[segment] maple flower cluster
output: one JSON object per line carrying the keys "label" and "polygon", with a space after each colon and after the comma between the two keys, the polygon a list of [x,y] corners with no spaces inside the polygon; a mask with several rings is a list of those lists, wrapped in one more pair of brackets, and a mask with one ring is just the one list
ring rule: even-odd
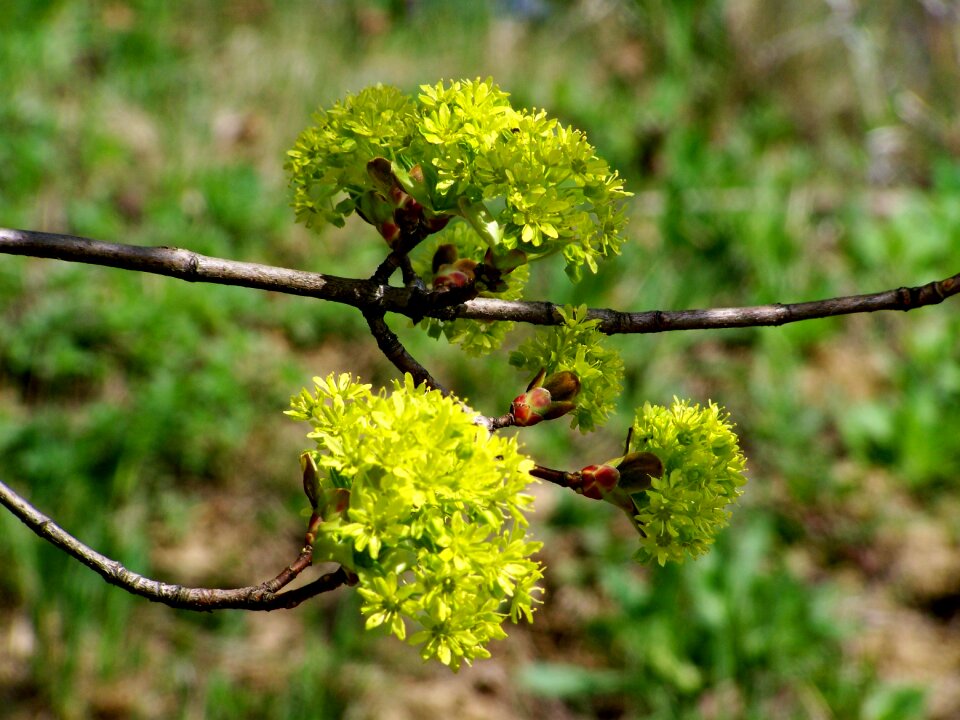
{"label": "maple flower cluster", "polygon": [[418,212],[416,225],[425,234],[441,232],[450,218],[463,218],[493,253],[493,261],[517,250],[530,260],[556,254],[564,256],[568,276],[577,280],[585,266],[595,273],[599,259],[619,251],[624,220],[623,201],[628,195],[618,174],[600,159],[582,131],[565,127],[541,110],[514,109],[507,94],[489,79],[423,85],[415,98],[387,85],[369,87],[314,115],[315,124],[302,132],[288,155],[287,168],[294,193],[293,206],[298,220],[313,228],[325,222],[340,226],[353,211],[375,226],[390,243],[397,227],[410,222],[411,210]]}
{"label": "maple flower cluster", "polygon": [[[727,508],[743,491],[745,460],[726,412],[712,402],[705,407],[677,400],[668,408],[647,403],[637,411],[622,457],[589,465],[574,473],[540,468],[520,452],[516,439],[493,434],[461,400],[414,384],[410,375],[379,392],[347,375],[329,375],[292,398],[289,415],[310,424],[314,447],[303,453],[304,489],[312,506],[313,558],[338,563],[356,580],[368,629],[380,628],[419,647],[423,659],[436,659],[453,669],[488,655],[487,642],[504,636],[503,621],[531,620],[543,567],[533,557],[542,545],[527,538],[528,483],[560,476],[564,485],[587,498],[611,503],[627,514],[639,536],[638,562],[678,562],[704,554],[731,516]],[[584,267],[596,273],[598,260],[620,251],[625,192],[621,178],[600,159],[581,131],[565,127],[541,110],[518,110],[490,79],[423,85],[416,97],[387,86],[369,87],[318,113],[287,155],[296,219],[315,229],[327,223],[341,227],[352,214],[374,227],[396,256],[409,256],[411,271],[438,295],[452,292],[510,300],[522,298],[533,260],[562,256],[569,279],[580,280]],[[570,426],[586,433],[603,424],[614,411],[623,386],[623,363],[585,307],[557,307],[562,323],[540,329],[510,353],[510,364],[534,377],[509,406],[508,423],[524,429],[569,415]],[[434,338],[442,335],[473,356],[497,350],[513,323],[427,318],[417,321]]]}
{"label": "maple flower cluster", "polygon": [[314,389],[293,397],[288,415],[311,424],[316,448],[306,458],[316,469],[318,487],[310,491],[322,520],[314,544],[314,561],[335,561],[357,576],[368,628],[382,626],[400,639],[407,638],[408,625],[414,628],[408,642],[420,645],[423,658],[435,658],[454,669],[478,657],[487,657],[486,642],[506,636],[501,627],[504,620],[531,619],[541,567],[532,557],[542,545],[527,538],[525,513],[532,500],[524,491],[531,481],[532,461],[519,452],[516,440],[491,434],[455,399],[414,384],[409,374],[387,394],[346,375],[314,378]]}

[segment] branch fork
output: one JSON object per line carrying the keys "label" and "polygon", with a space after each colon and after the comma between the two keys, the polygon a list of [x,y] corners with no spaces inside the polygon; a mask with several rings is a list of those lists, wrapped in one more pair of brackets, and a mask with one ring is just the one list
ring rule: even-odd
{"label": "branch fork", "polygon": [[[321,299],[360,309],[381,351],[402,372],[409,372],[416,382],[449,393],[406,349],[384,320],[388,311],[418,320],[424,317],[523,322],[536,325],[559,325],[564,322],[555,304],[546,302],[510,301],[478,297],[474,286],[429,292],[412,268],[407,254],[423,237],[401,237],[369,280],[352,279],[206,256],[187,250],[167,247],[144,247],[102,242],[82,237],[25,230],[0,229],[0,253],[66,260],[170,276],[188,281],[242,286]],[[283,590],[313,564],[316,511],[298,557],[275,577],[257,585],[234,589],[190,588],[147,578],[106,557],[75,538],[4,483],[0,481],[0,503],[38,535],[97,572],[107,582],[129,592],[175,608],[199,611],[226,609],[269,610],[294,607],[319,594],[358,582],[356,576],[341,567],[293,590]],[[588,318],[600,320],[599,329],[606,334],[649,333],[684,330],[780,325],[809,319],[886,310],[906,311],[938,303],[960,293],[960,273],[938,281],[874,293],[799,303],[673,311],[622,312],[596,308],[588,311]],[[536,466],[530,475],[564,487],[575,488],[582,479],[581,473],[572,473]],[[518,424],[514,411],[498,417],[477,416],[477,422],[492,431]],[[404,288],[390,286],[388,281],[398,267],[403,274]]]}

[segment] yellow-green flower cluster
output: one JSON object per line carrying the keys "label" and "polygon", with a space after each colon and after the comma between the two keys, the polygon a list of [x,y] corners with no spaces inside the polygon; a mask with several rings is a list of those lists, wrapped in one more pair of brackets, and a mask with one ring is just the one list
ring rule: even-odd
{"label": "yellow-green flower cluster", "polygon": [[[513,109],[506,94],[488,78],[422,86],[416,99],[388,86],[370,87],[314,115],[315,125],[303,131],[288,154],[287,166],[294,192],[293,206],[298,220],[312,227],[320,220],[341,226],[362,195],[377,188],[367,169],[367,163],[378,157],[387,159],[406,190],[432,215],[464,218],[489,246],[502,250],[521,249],[529,259],[562,253],[569,277],[577,280],[584,265],[596,272],[598,259],[619,252],[619,234],[624,225],[623,201],[628,195],[621,179],[597,154],[582,132],[562,126],[543,111]],[[418,166],[415,181],[404,174]]]}
{"label": "yellow-green flower cluster", "polygon": [[656,560],[661,566],[668,560],[681,561],[688,556],[694,558],[706,552],[718,532],[728,523],[730,514],[725,507],[738,497],[745,482],[745,460],[727,413],[714,403],[702,407],[675,398],[670,408],[646,404],[639,411],[634,421],[634,450],[652,452],[662,461],[664,472],[661,478],[653,478],[651,488],[632,496],[637,508],[636,518],[643,534],[636,559],[642,562]]}
{"label": "yellow-green flower cluster", "polygon": [[580,391],[576,399],[577,407],[571,414],[571,427],[578,427],[583,432],[588,432],[603,424],[614,409],[616,400],[622,389],[623,363],[618,353],[604,345],[604,336],[597,328],[599,320],[587,320],[587,306],[576,308],[568,307],[559,309],[565,325],[542,329],[510,355],[510,364],[534,373],[544,367],[548,375],[562,371],[572,371],[580,380]]}
{"label": "yellow-green flower cluster", "polygon": [[489,655],[484,646],[488,641],[506,636],[501,625],[505,618],[530,620],[542,567],[531,557],[541,546],[525,537],[530,496],[524,494],[533,463],[518,451],[516,440],[491,434],[456,400],[414,384],[409,375],[389,393],[377,392],[345,375],[314,378],[315,388],[292,397],[290,415],[313,425],[309,436],[317,444],[312,456],[320,475],[320,493],[341,487],[349,491],[349,501],[341,511],[324,513],[314,548],[314,559],[336,561],[357,575],[367,628],[382,626],[402,640],[411,625],[410,643],[420,645],[423,658],[436,658],[456,671],[462,662]]}

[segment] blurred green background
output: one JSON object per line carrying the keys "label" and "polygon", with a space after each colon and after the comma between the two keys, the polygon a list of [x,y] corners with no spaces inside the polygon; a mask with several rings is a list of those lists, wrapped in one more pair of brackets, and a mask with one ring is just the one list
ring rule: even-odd
{"label": "blurred green background", "polygon": [[[409,89],[441,79],[494,76],[520,106],[539,106],[585,131],[632,189],[630,241],[624,255],[574,289],[558,268],[537,268],[529,297],[638,310],[799,301],[925,283],[960,271],[960,15],[955,4],[936,0],[729,0],[515,0],[511,2],[57,2],[6,0],[0,9],[0,224],[144,245],[173,245],[224,257],[355,276],[370,275],[385,247],[362,222],[316,237],[293,225],[282,167],[285,152],[316,109],[376,81]],[[937,307],[768,328],[615,338],[628,369],[620,416],[594,437],[542,425],[522,434],[531,453],[544,464],[571,469],[616,455],[634,406],[678,395],[726,404],[740,427],[750,463],[748,492],[713,554],[681,568],[632,566],[633,531],[618,513],[552,487],[539,487],[535,531],[545,543],[546,595],[533,626],[510,627],[490,659],[454,675],[399,643],[363,632],[355,594],[346,588],[291,611],[202,615],[170,610],[127,595],[41,541],[8,514],[0,514],[0,698],[5,718],[29,718],[795,718],[960,718],[960,306],[955,299]],[[316,374],[348,370],[378,384],[395,376],[354,312],[317,301],[53,261],[0,256],[0,476],[83,540],[134,570],[172,582],[212,586],[247,585],[271,577],[297,553],[304,523],[297,459],[305,430],[282,416],[289,397]],[[498,414],[526,382],[498,355],[475,361],[411,328],[404,318],[388,318],[414,354],[481,411]]]}

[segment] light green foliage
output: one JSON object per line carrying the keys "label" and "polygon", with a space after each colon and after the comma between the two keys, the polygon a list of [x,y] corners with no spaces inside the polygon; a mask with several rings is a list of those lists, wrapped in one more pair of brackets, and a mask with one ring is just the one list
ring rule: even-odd
{"label": "light green foliage", "polygon": [[652,486],[645,492],[632,496],[638,508],[636,518],[644,532],[636,559],[642,562],[655,560],[662,566],[668,560],[678,561],[703,554],[713,542],[718,531],[728,523],[729,513],[725,508],[743,492],[739,489],[745,482],[745,460],[726,412],[712,402],[704,408],[675,398],[670,408],[646,403],[634,419],[635,450],[652,452],[660,458],[664,467],[663,477],[652,479]]}
{"label": "light green foliage", "polygon": [[[439,338],[442,333],[451,344],[457,344],[467,354],[476,357],[485,355],[499,348],[515,324],[508,321],[490,322],[459,319],[444,321],[425,317],[421,323],[431,337]],[[432,235],[416,249],[413,260],[414,268],[425,279],[430,277],[431,259],[438,246],[445,243],[454,244],[458,249],[460,256],[481,262],[487,248],[480,237],[464,222],[454,222],[438,233]],[[479,297],[496,297],[508,300],[520,299],[529,278],[529,266],[523,265],[502,277],[507,287],[504,291],[496,293],[481,291]]]}
{"label": "light green foliage", "polygon": [[415,384],[409,375],[390,392],[375,393],[346,374],[315,379],[314,393],[304,390],[292,399],[289,414],[314,426],[308,436],[318,444],[312,456],[320,472],[321,490],[349,489],[349,506],[341,512],[326,511],[315,544],[315,560],[334,560],[358,575],[367,629],[382,626],[402,640],[408,635],[405,620],[416,628],[408,641],[421,645],[422,657],[438,659],[456,671],[462,662],[489,655],[484,646],[490,640],[505,637],[501,624],[505,620],[531,619],[541,565],[530,557],[542,546],[525,538],[525,512],[532,498],[522,492],[531,479],[528,473],[534,464],[518,451],[516,440],[489,434],[457,400]]}
{"label": "light green foliage", "polygon": [[[487,79],[423,85],[419,97],[412,98],[391,87],[373,86],[315,115],[315,125],[303,131],[288,154],[287,166],[294,191],[293,205],[298,220],[312,227],[319,220],[341,226],[364,192],[379,189],[367,171],[367,163],[377,157],[388,158],[405,189],[429,211],[435,214],[464,217],[491,248],[524,250],[530,259],[562,253],[569,277],[577,279],[585,265],[595,272],[599,258],[619,252],[621,230],[625,221],[621,202],[628,196],[621,178],[599,157],[582,132],[562,126],[543,111],[513,109],[505,92]],[[422,185],[405,174],[417,165],[424,172]]]}
{"label": "light green foliage", "polygon": [[533,373],[545,366],[548,374],[564,370],[572,371],[580,379],[581,389],[577,399],[577,408],[571,414],[571,427],[578,427],[583,432],[588,432],[603,424],[614,409],[616,400],[622,389],[623,363],[618,353],[604,346],[604,336],[597,328],[599,321],[587,319],[587,308],[583,306],[578,308],[563,308],[559,310],[565,322],[562,326],[547,328],[539,331],[510,355],[510,364]]}
{"label": "light green foliage", "polygon": [[[393,160],[396,149],[406,146],[410,141],[414,128],[414,103],[397,89],[378,85],[364,90],[327,110],[320,109],[314,117],[316,124],[303,131],[288,154],[287,166],[294,191],[293,206],[298,220],[311,228],[318,220],[342,227],[346,216],[354,210],[356,195],[373,187],[366,165],[372,159],[381,155]],[[342,198],[344,191],[352,195],[347,201]]]}

